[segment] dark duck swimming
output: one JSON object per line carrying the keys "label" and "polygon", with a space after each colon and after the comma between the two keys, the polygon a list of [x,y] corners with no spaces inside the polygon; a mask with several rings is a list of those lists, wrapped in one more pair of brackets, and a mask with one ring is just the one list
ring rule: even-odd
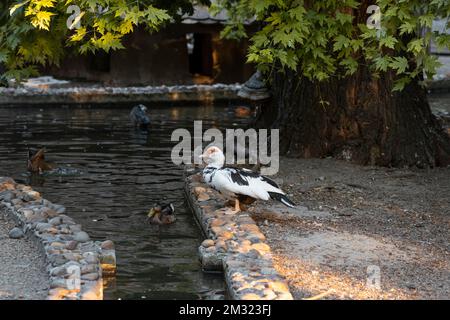
{"label": "dark duck swimming", "polygon": [[147,107],[144,105],[140,104],[132,108],[129,116],[132,123],[136,128],[144,129],[148,129],[148,127],[150,124],[150,119],[148,115],[147,114]]}

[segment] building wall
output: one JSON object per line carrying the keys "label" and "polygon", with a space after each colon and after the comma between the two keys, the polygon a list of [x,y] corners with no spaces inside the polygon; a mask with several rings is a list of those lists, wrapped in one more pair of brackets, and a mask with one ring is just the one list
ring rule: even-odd
{"label": "building wall", "polygon": [[[99,82],[109,85],[173,85],[203,83],[233,83],[246,81],[253,72],[253,66],[245,64],[247,45],[247,40],[241,42],[219,39],[221,25],[184,24],[170,26],[156,33],[149,34],[143,30],[137,30],[126,38],[124,42],[126,49],[111,52],[109,73],[94,70],[88,56],[70,56],[63,61],[59,68],[55,67],[45,70],[46,73],[62,78],[85,80]],[[186,37],[186,33],[208,33],[212,35],[213,72],[212,77],[192,75],[189,71],[189,60]]]}

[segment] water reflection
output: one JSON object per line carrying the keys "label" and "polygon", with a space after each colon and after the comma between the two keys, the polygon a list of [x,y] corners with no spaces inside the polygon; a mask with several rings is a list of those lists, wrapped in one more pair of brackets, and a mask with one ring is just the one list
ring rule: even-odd
{"label": "water reflection", "polygon": [[444,93],[440,94],[433,94],[429,96],[430,105],[432,109],[437,111],[450,113],[450,93]]}

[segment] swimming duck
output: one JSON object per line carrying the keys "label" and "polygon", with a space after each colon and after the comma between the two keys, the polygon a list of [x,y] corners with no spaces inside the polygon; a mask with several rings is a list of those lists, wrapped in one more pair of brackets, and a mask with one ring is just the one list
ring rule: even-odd
{"label": "swimming duck", "polygon": [[239,106],[235,108],[235,115],[240,118],[247,118],[251,116],[252,112],[251,108],[244,106]]}
{"label": "swimming duck", "polygon": [[275,182],[268,178],[250,170],[231,167],[224,167],[225,157],[221,149],[217,147],[213,146],[207,149],[201,157],[207,165],[203,171],[203,178],[206,183],[214,189],[227,196],[235,199],[235,208],[228,213],[232,214],[241,211],[240,204],[240,200],[244,200],[248,203],[251,198],[257,200],[266,200],[273,199],[279,201],[289,207],[295,207],[295,205],[285,194]]}
{"label": "swimming duck", "polygon": [[148,222],[151,224],[163,225],[168,224],[174,223],[176,219],[174,213],[175,209],[172,203],[170,203],[166,205],[155,205],[149,212],[147,216],[148,216]]}
{"label": "swimming duck", "polygon": [[29,150],[28,149],[28,153],[27,170],[33,173],[37,173],[41,174],[45,171],[49,171],[53,169],[55,167],[45,161],[45,148],[42,148],[37,150],[34,154]]}
{"label": "swimming duck", "polygon": [[144,104],[140,104],[132,108],[129,116],[131,121],[135,127],[139,127],[142,129],[147,129],[149,124],[150,124],[150,120],[147,114],[147,108]]}
{"label": "swimming duck", "polygon": [[9,87],[9,83],[6,77],[2,76],[0,76],[0,87],[3,87],[7,88]]}

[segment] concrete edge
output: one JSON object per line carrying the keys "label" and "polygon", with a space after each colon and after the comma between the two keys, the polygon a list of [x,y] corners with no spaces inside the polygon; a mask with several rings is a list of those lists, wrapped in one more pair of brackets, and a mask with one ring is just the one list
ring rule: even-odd
{"label": "concrete edge", "polygon": [[210,104],[217,102],[243,100],[236,95],[241,85],[227,85],[217,84],[213,85],[160,87],[79,87],[57,88],[0,88],[0,105],[24,105],[61,104],[103,104],[140,102],[152,104],[163,104],[168,105],[191,104],[201,102]]}
{"label": "concrete edge", "polygon": [[447,79],[434,80],[427,83],[427,87],[428,93],[433,94],[435,94],[450,93],[450,78],[445,78]]}
{"label": "concrete edge", "polygon": [[25,234],[39,245],[46,260],[49,277],[49,290],[47,299],[52,300],[103,300],[103,279],[114,275],[116,270],[116,258],[114,244],[108,240],[103,242],[93,241],[89,237],[74,220],[65,214],[66,210],[63,206],[51,203],[30,187],[17,183],[11,178],[0,177],[0,207],[21,226]]}
{"label": "concrete edge", "polygon": [[274,268],[271,249],[265,242],[265,237],[249,214],[244,212],[234,215],[227,215],[223,207],[223,199],[220,194],[208,187],[203,182],[200,174],[185,170],[185,191],[187,201],[193,212],[196,219],[207,239],[203,241],[199,249],[199,257],[204,271],[223,271],[229,297],[234,300],[292,300],[293,298],[286,281]]}

